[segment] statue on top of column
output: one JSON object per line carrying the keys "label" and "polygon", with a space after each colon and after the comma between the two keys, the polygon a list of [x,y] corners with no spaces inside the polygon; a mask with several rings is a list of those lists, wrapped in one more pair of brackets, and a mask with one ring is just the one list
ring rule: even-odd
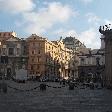
{"label": "statue on top of column", "polygon": [[101,26],[99,28],[99,32],[104,35],[108,33],[112,33],[112,31],[111,24],[107,25]]}

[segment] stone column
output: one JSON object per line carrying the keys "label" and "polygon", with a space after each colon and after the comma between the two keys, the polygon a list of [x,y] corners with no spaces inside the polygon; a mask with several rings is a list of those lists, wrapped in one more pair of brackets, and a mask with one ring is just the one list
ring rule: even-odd
{"label": "stone column", "polygon": [[105,35],[105,70],[104,81],[104,85],[109,88],[112,88],[112,32],[111,32]]}

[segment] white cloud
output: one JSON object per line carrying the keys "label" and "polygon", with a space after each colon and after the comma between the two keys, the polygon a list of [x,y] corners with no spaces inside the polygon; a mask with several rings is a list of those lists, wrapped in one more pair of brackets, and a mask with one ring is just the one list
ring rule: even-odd
{"label": "white cloud", "polygon": [[58,24],[63,23],[70,19],[70,17],[76,16],[74,15],[76,14],[68,5],[64,5],[58,2],[52,2],[54,3],[49,3],[47,7],[46,8],[42,8],[37,11],[39,12],[28,12],[23,14],[24,21],[27,23],[28,23],[26,27],[25,28],[26,32],[31,33],[35,33],[40,34],[51,28],[52,28],[52,26],[58,23]]}
{"label": "white cloud", "polygon": [[88,20],[88,22],[93,24],[98,25],[98,24],[101,19],[93,13],[87,13],[86,16]]}
{"label": "white cloud", "polygon": [[68,36],[74,37],[78,37],[77,32],[75,30],[71,30],[67,31],[66,29],[66,31],[63,29],[59,29],[55,31],[54,30],[53,34],[64,37],[70,37]]}
{"label": "white cloud", "polygon": [[72,29],[68,31],[66,31],[62,29],[60,29],[54,32],[54,34],[55,34],[65,37],[70,36],[74,37],[78,39],[83,43],[87,46],[86,47],[94,49],[97,48],[95,49],[100,48],[101,43],[100,40],[98,33],[98,31],[94,30],[96,29],[91,28],[78,34],[75,30]]}
{"label": "white cloud", "polygon": [[76,16],[78,13],[72,9],[69,5],[65,5],[60,2],[54,2],[46,3],[46,7],[44,7],[34,8],[39,4],[35,4],[34,1],[34,0],[4,0],[0,0],[0,10],[3,11],[7,11],[8,13],[19,14],[17,13],[21,14],[21,20],[18,20],[14,22],[16,26],[20,28],[20,27],[24,29],[25,32],[30,33],[34,33],[41,34],[47,30],[51,28],[52,28],[52,26],[58,23],[59,24],[67,22],[70,18]]}
{"label": "white cloud", "polygon": [[[101,26],[109,25],[107,26],[109,27],[107,28],[112,29],[112,18],[111,20],[107,19],[103,19],[105,20],[102,20],[102,25]],[[105,26],[105,28],[106,28],[106,27]]]}
{"label": "white cloud", "polygon": [[110,20],[106,19],[105,21],[104,19],[105,24],[109,25],[110,23],[112,26],[112,20]]}
{"label": "white cloud", "polygon": [[98,34],[98,30],[97,32],[96,30],[91,28],[92,29],[89,29],[83,32],[82,31],[80,35],[79,33],[79,38],[81,42],[84,42],[86,46],[92,48],[92,49],[99,48],[100,48],[100,43],[101,45],[100,39]]}
{"label": "white cloud", "polygon": [[10,13],[19,13],[33,10],[34,6],[35,8],[35,3],[34,5],[33,0],[0,0],[0,10],[9,12]]}

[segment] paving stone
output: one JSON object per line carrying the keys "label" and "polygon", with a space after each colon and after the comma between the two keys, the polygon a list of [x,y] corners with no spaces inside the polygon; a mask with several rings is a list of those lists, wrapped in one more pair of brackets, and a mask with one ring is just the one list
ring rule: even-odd
{"label": "paving stone", "polygon": [[[1,92],[0,95],[0,112],[112,112],[112,91],[110,90],[103,89],[97,90],[98,89],[92,90],[88,89],[90,88],[82,89],[76,88],[73,90],[72,91],[67,88],[69,87],[57,88],[50,88],[52,87],[48,88],[47,87],[46,91],[40,91],[40,89],[39,88],[33,91],[25,92],[23,92],[11,89],[8,88],[8,92],[9,93],[5,94]],[[7,84],[14,87],[21,89],[26,89],[35,87],[40,85],[40,83],[38,82],[29,82],[25,84],[17,84],[11,81],[7,81]],[[52,86],[62,86],[58,83],[53,83],[53,82],[51,83],[45,83]]]}

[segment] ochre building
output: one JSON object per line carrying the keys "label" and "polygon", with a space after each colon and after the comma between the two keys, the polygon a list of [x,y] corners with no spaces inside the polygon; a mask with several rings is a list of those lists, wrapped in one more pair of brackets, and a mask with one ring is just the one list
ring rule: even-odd
{"label": "ochre building", "polygon": [[36,34],[32,34],[28,39],[27,37],[28,52],[29,56],[28,63],[28,76],[33,78],[34,77],[45,77],[50,79],[57,78],[65,78],[70,76],[70,69],[69,62],[72,57],[72,51],[66,48],[65,47],[61,39],[58,41],[49,41],[45,38],[37,36]]}

